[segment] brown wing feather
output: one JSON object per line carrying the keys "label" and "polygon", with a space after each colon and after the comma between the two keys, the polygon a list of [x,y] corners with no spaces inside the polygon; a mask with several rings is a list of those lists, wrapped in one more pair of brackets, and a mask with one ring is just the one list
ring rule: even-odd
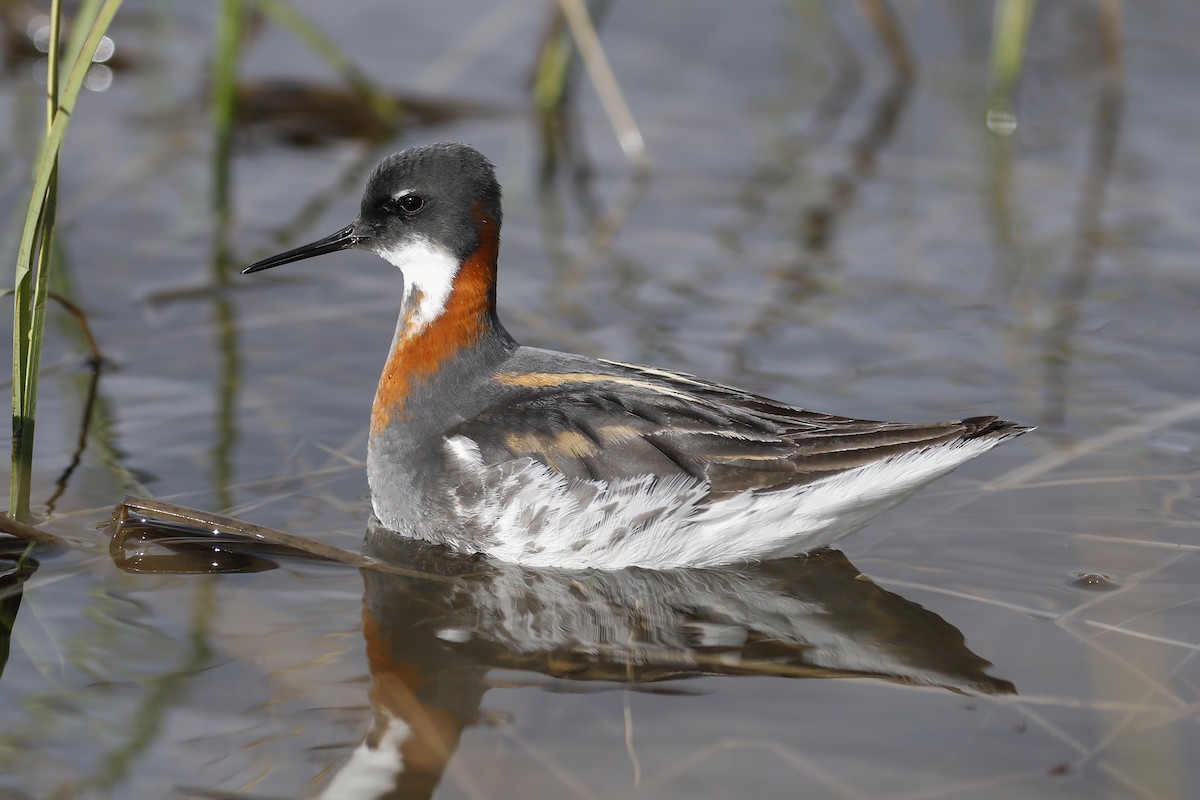
{"label": "brown wing feather", "polygon": [[607,371],[564,373],[503,373],[497,376],[498,384],[522,387],[509,402],[502,401],[450,432],[476,441],[486,464],[528,457],[574,478],[609,480],[640,475],[686,475],[710,482],[710,496],[722,496],[747,490],[767,491],[796,486],[910,451],[984,435],[1009,436],[1025,430],[990,416],[947,422],[907,424],[852,419],[813,412],[681,374],[596,361]]}

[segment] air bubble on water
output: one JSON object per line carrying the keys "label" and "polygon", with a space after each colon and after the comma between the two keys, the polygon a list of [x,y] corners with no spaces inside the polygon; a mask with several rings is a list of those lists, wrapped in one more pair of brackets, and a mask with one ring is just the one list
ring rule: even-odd
{"label": "air bubble on water", "polygon": [[1017,119],[1015,114],[1006,111],[992,110],[987,113],[987,127],[994,133],[1001,136],[1009,136],[1017,129]]}

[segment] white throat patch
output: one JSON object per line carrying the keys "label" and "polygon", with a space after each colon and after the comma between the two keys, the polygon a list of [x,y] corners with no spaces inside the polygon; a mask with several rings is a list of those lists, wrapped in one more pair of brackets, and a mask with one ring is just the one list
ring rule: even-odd
{"label": "white throat patch", "polygon": [[[397,247],[388,249],[377,249],[375,253],[402,271],[405,280],[404,309],[400,320],[408,320],[408,327],[398,335],[409,336],[414,335],[422,330],[444,312],[459,265],[450,252],[423,237],[413,237]],[[417,307],[409,308],[415,302]]]}

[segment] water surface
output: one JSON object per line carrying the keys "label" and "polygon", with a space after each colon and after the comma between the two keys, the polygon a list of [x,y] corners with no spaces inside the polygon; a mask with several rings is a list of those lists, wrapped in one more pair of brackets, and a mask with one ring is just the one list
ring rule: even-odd
{"label": "water surface", "polygon": [[[1040,4],[1010,137],[986,127],[989,10],[945,2],[897,5],[917,70],[909,83],[892,67],[866,17],[813,4],[612,4],[602,39],[645,139],[654,169],[643,187],[617,146],[594,91],[581,80],[570,114],[572,148],[549,170],[543,129],[528,111],[527,80],[546,21],[544,4],[453,1],[430,12],[383,3],[295,4],[382,87],[465,104],[473,111],[372,142],[263,124],[242,132],[232,164],[232,216],[225,226],[213,212],[214,136],[206,100],[215,10],[127,3],[112,34],[130,63],[79,105],[62,167],[60,288],[85,307],[106,356],[85,452],[61,492],[55,486],[74,454],[90,380],[72,324],[52,311],[39,420],[36,499],[54,510],[47,527],[77,545],[17,577],[0,564],[0,590],[16,617],[0,682],[0,796],[19,797],[338,797],[367,764],[402,773],[400,797],[1191,797],[1197,772],[1200,403],[1197,336],[1200,175],[1194,152],[1197,9],[1183,0],[1129,7],[1114,43],[1106,43],[1095,3]],[[443,139],[469,141],[495,159],[506,194],[500,301],[504,322],[523,343],[675,368],[821,410],[874,418],[935,419],[994,413],[1040,427],[959,470],[820,558],[679,576],[540,573],[409,552],[418,579],[276,557],[278,568],[242,574],[134,573],[115,566],[102,525],[127,491],[227,513],[355,550],[368,524],[364,457],[368,410],[399,302],[401,277],[371,255],[347,253],[241,279],[231,268],[333,231],[352,220],[369,165],[394,148]],[[31,61],[16,58],[0,82],[0,201],[11,253],[41,110]],[[337,88],[337,79],[313,52],[280,27],[266,23],[246,45],[239,73],[250,90],[279,79]],[[361,742],[408,741],[399,758],[373,762]]]}

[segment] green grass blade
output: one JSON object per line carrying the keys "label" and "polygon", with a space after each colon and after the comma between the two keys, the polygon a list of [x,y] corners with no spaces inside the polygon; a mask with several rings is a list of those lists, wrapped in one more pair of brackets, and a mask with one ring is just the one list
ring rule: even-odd
{"label": "green grass blade", "polygon": [[[87,34],[94,23],[103,0],[84,0],[80,4],[74,15],[67,43],[62,55],[68,63],[73,63],[82,49]],[[91,50],[89,54],[89,59],[95,51]]]}
{"label": "green grass blade", "polygon": [[[54,160],[60,149],[71,120],[71,112],[81,90],[86,73],[91,64],[90,58],[76,57],[61,93],[59,107],[61,113],[57,114],[41,147],[36,165],[30,203],[21,237],[17,264],[18,270],[29,270],[38,216],[54,166]],[[121,0],[106,0],[85,40],[84,51],[94,52],[121,3]]]}
{"label": "green grass blade", "polygon": [[[35,342],[39,316],[39,306],[44,309],[46,285],[44,281],[30,280],[28,267],[22,276],[19,264],[14,295],[12,465],[10,476],[10,510],[16,517],[28,516],[36,397],[36,380],[31,387],[29,377],[31,364],[34,360]],[[57,174],[57,154],[55,154],[43,201],[37,211],[37,222],[35,230],[37,263],[34,267],[34,275],[39,276],[47,274],[53,243]],[[61,23],[61,0],[52,0],[47,61],[46,132],[52,128],[59,104],[59,82]]]}
{"label": "green grass blade", "polygon": [[[10,515],[28,516],[34,423],[50,259],[53,249],[52,233],[58,156],[71,120],[71,115],[91,63],[91,58],[121,4],[121,0],[106,0],[99,9],[72,63],[65,82],[60,84],[58,77],[58,22],[52,22],[48,83],[48,127],[35,166],[29,205],[22,230],[15,268],[14,287],[13,458],[10,486]],[[52,8],[57,13],[57,0]]]}

